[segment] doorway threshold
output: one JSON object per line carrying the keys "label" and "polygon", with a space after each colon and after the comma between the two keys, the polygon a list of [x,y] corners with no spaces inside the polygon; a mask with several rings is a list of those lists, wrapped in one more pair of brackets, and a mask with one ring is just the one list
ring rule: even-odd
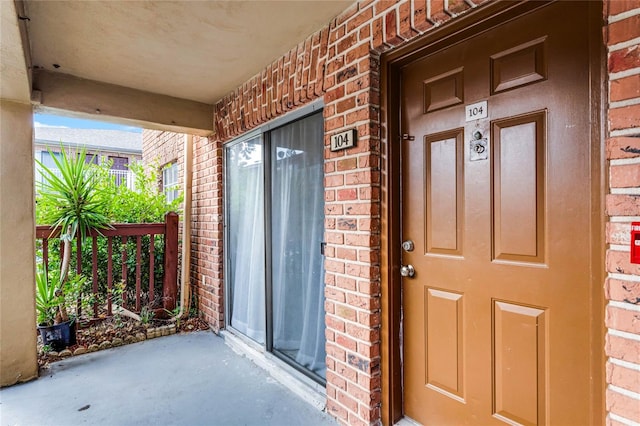
{"label": "doorway threshold", "polygon": [[406,416],[405,416],[396,422],[394,426],[422,426],[421,424]]}
{"label": "doorway threshold", "polygon": [[219,334],[227,345],[235,352],[240,355],[245,356],[255,364],[265,370],[278,382],[320,411],[326,411],[326,388],[322,386],[303,374],[302,374],[273,355],[265,351],[263,347],[257,344],[246,337],[234,333],[230,330],[221,330]]}

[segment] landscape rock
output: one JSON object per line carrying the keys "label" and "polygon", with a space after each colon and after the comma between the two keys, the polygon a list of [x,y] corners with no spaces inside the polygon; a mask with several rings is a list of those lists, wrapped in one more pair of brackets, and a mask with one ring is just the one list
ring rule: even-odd
{"label": "landscape rock", "polygon": [[112,341],[112,346],[115,347],[122,346],[123,344],[123,339],[118,337],[114,337]]}
{"label": "landscape rock", "polygon": [[59,356],[63,358],[67,357],[72,356],[72,352],[68,349],[65,349],[59,353]]}
{"label": "landscape rock", "polygon": [[78,347],[73,353],[74,356],[81,355],[87,353],[87,349],[83,347]]}
{"label": "landscape rock", "polygon": [[139,331],[136,335],[137,342],[138,341],[142,341],[146,340],[146,335],[144,333],[140,332]]}
{"label": "landscape rock", "polygon": [[132,335],[127,335],[124,340],[125,343],[128,344],[135,343],[136,341],[136,337]]}
{"label": "landscape rock", "polygon": [[107,341],[103,341],[99,346],[99,349],[102,350],[111,348],[111,342]]}
{"label": "landscape rock", "polygon": [[90,352],[94,352],[99,350],[100,348],[98,344],[92,344],[88,347],[88,351]]}

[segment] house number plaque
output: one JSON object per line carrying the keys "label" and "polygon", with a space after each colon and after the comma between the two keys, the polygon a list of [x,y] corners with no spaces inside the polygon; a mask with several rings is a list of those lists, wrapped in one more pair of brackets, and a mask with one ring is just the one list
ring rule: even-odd
{"label": "house number plaque", "polygon": [[334,152],[337,151],[353,147],[356,145],[357,137],[356,129],[354,128],[335,134],[330,137],[330,150]]}
{"label": "house number plaque", "polygon": [[487,101],[483,101],[476,103],[465,106],[465,120],[467,122],[485,118],[487,118],[488,114],[488,105]]}

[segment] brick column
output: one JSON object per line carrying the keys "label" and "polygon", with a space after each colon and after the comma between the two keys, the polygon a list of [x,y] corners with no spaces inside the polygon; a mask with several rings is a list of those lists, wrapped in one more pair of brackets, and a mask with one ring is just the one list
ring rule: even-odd
{"label": "brick column", "polygon": [[[327,408],[332,415],[350,424],[370,423],[380,418],[381,385],[380,364],[380,276],[379,269],[380,247],[380,166],[378,61],[376,55],[370,55],[367,44],[365,49],[354,48],[350,66],[326,77],[333,84],[325,97],[325,189],[326,239],[327,245],[325,269],[327,326]],[[349,128],[357,128],[358,145],[345,151],[331,152],[328,145],[331,134]],[[337,50],[345,49],[345,45],[338,45]]]}
{"label": "brick column", "polygon": [[640,423],[640,265],[630,264],[630,221],[639,221],[640,211],[640,47],[638,41],[640,37],[640,4],[636,1],[609,1],[604,4],[607,23],[604,32],[608,55],[609,96],[608,100],[606,154],[609,165],[609,192],[606,198],[606,212],[609,217],[607,225],[606,240],[608,246],[606,264],[608,275],[605,285],[605,292],[607,301],[605,321],[607,329],[605,352],[608,358],[606,366],[606,408],[608,412],[607,425],[618,425]]}
{"label": "brick column", "polygon": [[223,149],[221,143],[210,138],[194,137],[194,165],[192,221],[192,244],[191,280],[194,286],[194,291],[198,298],[199,309],[205,319],[216,332],[224,328],[223,235],[223,177],[222,164]]}

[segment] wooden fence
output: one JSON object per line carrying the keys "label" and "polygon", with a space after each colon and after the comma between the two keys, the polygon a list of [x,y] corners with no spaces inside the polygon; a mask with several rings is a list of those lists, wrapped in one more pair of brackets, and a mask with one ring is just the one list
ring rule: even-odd
{"label": "wooden fence", "polygon": [[[113,228],[91,233],[83,244],[91,244],[92,259],[91,264],[92,290],[96,300],[99,292],[98,273],[98,239],[106,239],[107,251],[107,315],[112,315],[112,292],[114,281],[113,258],[114,239],[122,240],[121,252],[117,254],[122,260],[122,266],[121,277],[126,289],[135,284],[135,305],[130,301],[125,300],[125,308],[139,313],[142,308],[142,236],[149,236],[148,297],[148,305],[158,305],[154,289],[155,283],[155,236],[164,235],[164,270],[161,305],[163,309],[170,311],[175,309],[177,297],[178,235],[178,217],[176,213],[171,212],[166,214],[164,223],[138,224],[112,224]],[[36,238],[42,240],[42,261],[44,270],[49,271],[49,258],[50,240],[58,238],[60,234],[59,230],[46,226],[36,226]],[[128,270],[126,249],[129,238],[135,238],[136,244],[135,283],[127,283]],[[77,237],[76,262],[76,273],[88,275],[87,271],[82,270],[82,245]],[[98,303],[94,302],[93,307],[94,318],[98,316]],[[63,245],[60,244],[60,258],[63,254]]]}

